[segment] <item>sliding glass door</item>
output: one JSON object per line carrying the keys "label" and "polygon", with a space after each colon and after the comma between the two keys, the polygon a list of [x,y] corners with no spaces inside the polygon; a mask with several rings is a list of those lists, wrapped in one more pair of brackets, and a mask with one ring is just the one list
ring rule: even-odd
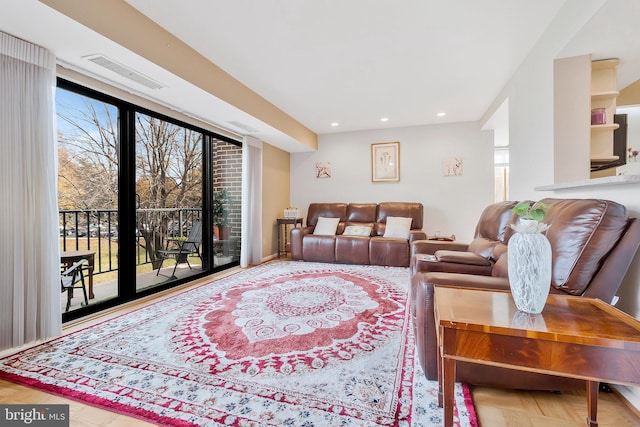
{"label": "sliding glass door", "polygon": [[63,322],[169,288],[215,271],[239,264],[241,225],[242,147],[239,142],[63,80],[59,80],[57,94],[59,149],[59,185],[61,268],[81,259],[86,259],[83,269],[89,296],[85,302],[82,290],[75,288],[71,294],[63,292],[60,302],[65,310],[67,298],[71,299],[69,311],[63,314]]}
{"label": "sliding glass door", "polygon": [[136,219],[136,272],[137,290],[141,290],[171,281],[201,273],[203,269],[202,241],[203,183],[203,134],[199,132],[144,114],[135,113]]}
{"label": "sliding glass door", "polygon": [[118,268],[118,213],[119,129],[118,125],[119,109],[116,105],[85,95],[59,88],[56,94],[58,122],[58,190],[61,267],[65,270],[83,259],[83,275],[86,279],[85,288],[88,298],[84,300],[84,291],[79,288],[61,292],[62,312],[72,312],[98,302],[112,299],[118,296],[117,276]]}

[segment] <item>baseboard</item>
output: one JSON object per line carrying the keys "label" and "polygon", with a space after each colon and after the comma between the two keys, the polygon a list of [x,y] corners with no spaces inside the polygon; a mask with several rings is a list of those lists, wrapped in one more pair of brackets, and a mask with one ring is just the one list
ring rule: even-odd
{"label": "baseboard", "polygon": [[262,258],[261,262],[264,263],[268,261],[270,261],[274,259],[277,259],[278,257],[276,253],[275,253],[273,254],[272,254]]}
{"label": "baseboard", "polygon": [[611,386],[621,397],[629,407],[631,409],[640,417],[640,387],[636,387],[620,385],[612,385]]}

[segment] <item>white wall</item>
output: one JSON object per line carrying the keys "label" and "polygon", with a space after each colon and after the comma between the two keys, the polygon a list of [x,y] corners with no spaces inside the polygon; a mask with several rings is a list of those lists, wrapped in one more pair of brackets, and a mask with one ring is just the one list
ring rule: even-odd
{"label": "white wall", "polygon": [[[291,204],[301,209],[304,215],[310,202],[369,202],[402,201],[421,202],[424,206],[424,230],[429,234],[438,229],[443,235],[455,234],[459,241],[470,241],[478,218],[483,208],[493,202],[493,135],[491,131],[481,131],[478,121],[440,125],[397,128],[320,135],[316,153],[291,153]],[[400,141],[400,182],[375,183],[371,181],[371,144]],[[459,155],[463,160],[463,174],[459,176],[443,176],[442,165],[443,159]],[[315,178],[315,162],[331,162],[332,178]]]}
{"label": "white wall", "polygon": [[[556,19],[493,104],[498,106],[503,98],[509,98],[509,107],[511,199],[555,197],[563,198],[576,197],[602,198],[616,201],[626,205],[632,215],[636,216],[640,215],[640,186],[636,185],[597,187],[582,189],[570,189],[551,191],[534,191],[535,187],[554,184],[553,162],[563,162],[563,159],[554,158],[554,144],[559,144],[563,141],[554,141],[553,134],[554,119],[553,110],[553,62],[573,36],[598,8],[603,2],[591,2],[592,9],[582,7],[587,3],[569,1]],[[618,307],[640,318],[640,280],[640,262],[635,262],[620,291],[621,299]],[[569,165],[570,160],[563,163]]]}
{"label": "white wall", "polygon": [[[504,99],[509,98],[510,157],[511,163],[511,199],[555,197],[562,198],[602,198],[616,201],[627,206],[632,216],[640,217],[640,185],[625,185],[549,191],[534,191],[535,187],[554,184],[553,168],[554,162],[562,162],[563,159],[554,158],[554,145],[562,142],[553,140],[553,62],[573,35],[605,1],[578,2],[568,1],[555,22],[550,27],[534,49],[493,104],[497,107]],[[619,292],[620,300],[617,307],[640,319],[640,256],[636,255],[630,270],[622,284]],[[640,409],[640,388],[619,387],[631,403]],[[490,117],[491,110],[485,116]]]}

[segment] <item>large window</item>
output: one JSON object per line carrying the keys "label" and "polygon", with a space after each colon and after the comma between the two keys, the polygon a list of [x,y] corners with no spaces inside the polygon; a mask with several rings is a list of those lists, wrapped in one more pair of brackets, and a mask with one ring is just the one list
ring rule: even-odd
{"label": "large window", "polygon": [[[236,141],[59,79],[56,99],[58,111],[60,236],[63,262],[70,264],[80,258],[87,259],[84,270],[89,299],[86,304],[82,291],[75,288],[69,310],[62,318],[68,320],[155,292],[220,269],[238,264],[240,243],[241,145]],[[60,296],[64,311],[68,294]]]}

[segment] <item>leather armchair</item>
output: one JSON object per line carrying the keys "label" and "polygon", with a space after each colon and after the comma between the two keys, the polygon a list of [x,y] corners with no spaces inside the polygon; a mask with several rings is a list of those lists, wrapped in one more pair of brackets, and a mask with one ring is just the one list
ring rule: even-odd
{"label": "leather armchair", "polygon": [[[547,235],[552,247],[552,279],[549,293],[578,295],[597,298],[611,303],[640,245],[640,221],[628,217],[625,207],[614,202],[596,199],[543,199],[549,208],[545,222],[551,225]],[[437,380],[437,341],[434,315],[433,292],[434,286],[503,290],[510,290],[507,268],[507,250],[508,240],[512,233],[508,225],[518,218],[506,212],[511,210],[508,203],[489,206],[483,213],[476,228],[476,237],[466,250],[476,255],[481,254],[491,263],[491,269],[465,275],[466,264],[455,264],[448,258],[441,264],[437,257],[430,261],[420,261],[421,250],[430,250],[434,256],[438,251],[422,242],[416,242],[412,250],[411,294],[410,300],[418,357],[428,379]],[[521,389],[560,390],[584,385],[584,381],[540,374],[515,371],[497,367],[458,363],[457,380],[468,384]],[[484,223],[492,218],[494,222],[493,229]],[[484,247],[485,251],[472,251],[473,247]],[[485,240],[481,245],[477,239]]]}

